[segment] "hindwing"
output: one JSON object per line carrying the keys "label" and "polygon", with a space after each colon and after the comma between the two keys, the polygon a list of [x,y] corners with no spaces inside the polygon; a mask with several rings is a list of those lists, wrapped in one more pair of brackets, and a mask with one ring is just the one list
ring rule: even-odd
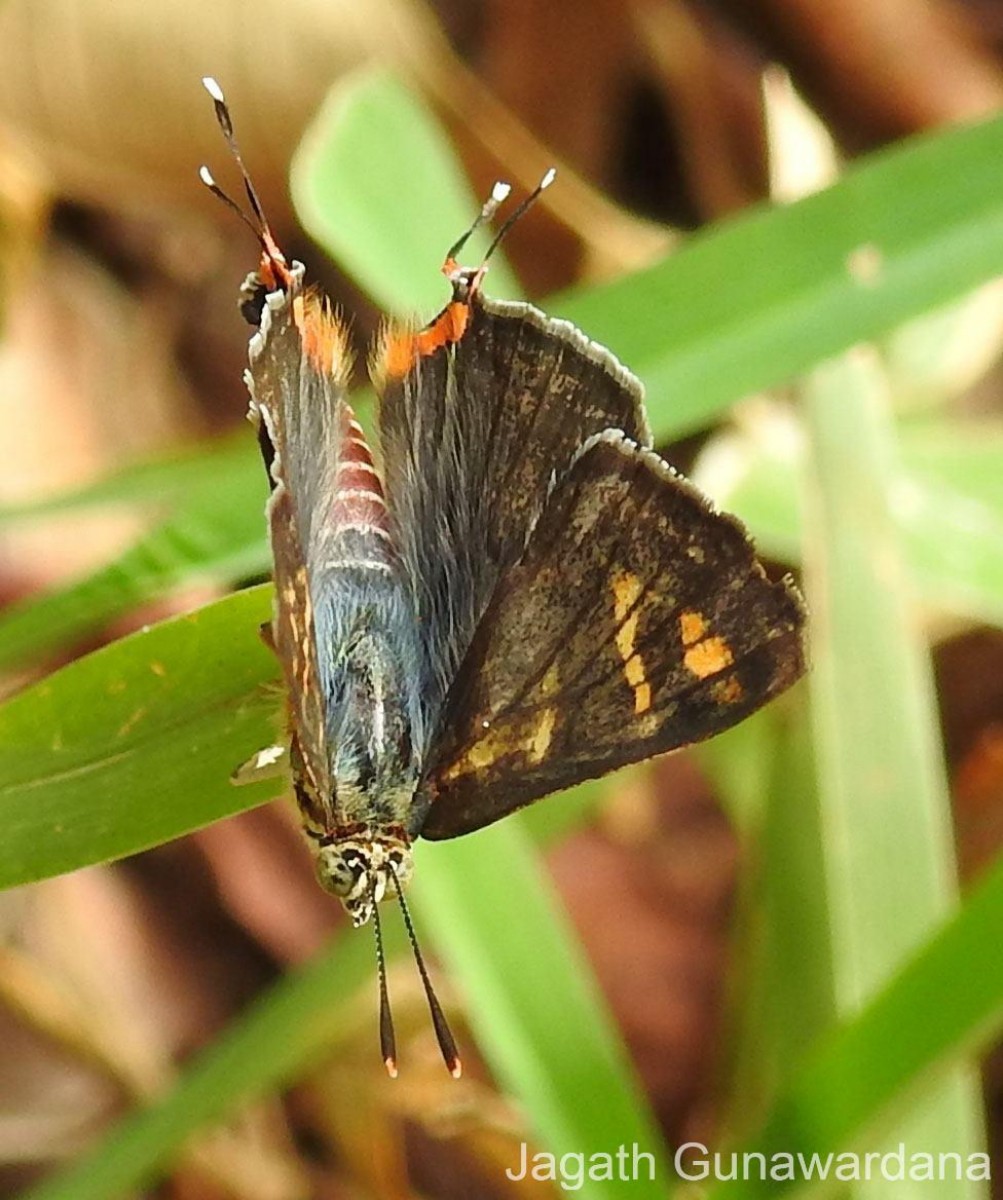
{"label": "hindwing", "polygon": [[543,796],[630,763],[703,740],[735,724],[792,684],[804,670],[801,634],[804,607],[793,585],[767,579],[743,528],[734,518],[717,513],[705,498],[651,451],[609,430],[587,443],[554,489],[519,561],[503,572],[447,696],[421,792],[416,800],[412,833],[445,839],[477,829]]}

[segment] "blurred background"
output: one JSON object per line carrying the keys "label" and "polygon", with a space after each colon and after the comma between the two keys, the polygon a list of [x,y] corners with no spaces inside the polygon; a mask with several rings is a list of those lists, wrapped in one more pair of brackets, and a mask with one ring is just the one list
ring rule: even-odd
{"label": "blurred background", "polygon": [[[280,244],[305,261],[352,320],[361,360],[381,313],[299,229],[288,194],[289,165],[302,133],[333,85],[370,65],[388,67],[427,101],[447,129],[479,195],[500,175],[528,188],[555,161],[562,179],[507,243],[511,262],[529,296],[598,283],[655,262],[703,226],[828,180],[841,163],[918,133],[991,115],[1003,99],[1003,6],[990,0],[765,0],[753,5],[723,0],[429,0],[240,0],[152,5],[126,0],[9,0],[0,7],[0,409],[5,447],[0,506],[10,512],[208,443],[244,446],[246,331],[236,312],[235,288],[256,258],[249,234],[197,182],[199,163],[225,164],[225,152],[199,79],[209,73],[224,82],[242,146]],[[14,1195],[84,1149],[135,1103],[163,1094],[191,1054],[208,1045],[270,982],[311,957],[344,923],[340,909],[316,888],[290,807],[280,802],[230,819],[114,866],[87,869],[0,896],[4,947],[0,990],[0,1195]],[[733,916],[748,853],[699,762],[683,754],[622,780],[587,821],[553,843],[547,861],[667,1140],[714,1140],[721,1125],[736,956]],[[189,1150],[149,1194],[177,1199],[555,1195],[553,1184],[503,1180],[527,1131],[523,1112],[476,1068],[459,1088],[440,1069],[411,972],[394,981],[398,1018],[411,1047],[407,1080],[387,1091],[379,1073],[367,986],[357,1035],[335,1064],[252,1106]],[[120,504],[4,523],[0,533],[0,600],[19,623],[7,628],[3,686],[8,694],[124,632],[214,599],[230,585],[268,576],[263,521],[259,550],[219,574],[180,571],[156,590],[143,582],[170,546],[114,569],[150,524],[149,512]],[[938,620],[931,632],[962,880],[994,861],[1003,830],[1003,636],[971,621]],[[956,360],[938,376],[936,404],[998,418],[1001,299],[987,292],[971,310]],[[807,132],[777,176],[769,119],[792,105]],[[684,471],[693,467],[713,430],[701,429],[662,449]],[[991,1140],[999,1138],[1000,1070],[992,1057],[983,1073]],[[39,596],[65,599],[34,610]]]}

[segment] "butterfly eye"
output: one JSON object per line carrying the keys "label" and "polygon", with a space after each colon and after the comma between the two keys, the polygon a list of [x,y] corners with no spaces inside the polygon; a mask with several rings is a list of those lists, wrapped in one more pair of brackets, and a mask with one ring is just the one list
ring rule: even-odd
{"label": "butterfly eye", "polygon": [[357,891],[359,883],[366,869],[366,860],[356,852],[347,853],[335,852],[320,855],[317,862],[317,873],[323,888],[340,897],[346,897]]}

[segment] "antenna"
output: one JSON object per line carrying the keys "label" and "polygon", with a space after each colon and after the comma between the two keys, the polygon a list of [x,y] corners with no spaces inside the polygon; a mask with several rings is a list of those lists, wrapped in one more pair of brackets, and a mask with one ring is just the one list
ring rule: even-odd
{"label": "antenna", "polygon": [[442,272],[455,285],[462,279],[468,289],[467,294],[471,295],[477,291],[486,272],[488,262],[510,230],[536,201],[544,190],[550,186],[556,175],[556,168],[550,167],[532,192],[526,196],[497,232],[476,271],[463,271],[457,263],[456,256],[474,232],[493,215],[501,203],[509,196],[511,189],[507,183],[496,182],[489,197],[482,206],[481,212],[469,228],[450,249],[443,263]]}
{"label": "antenna", "polygon": [[526,197],[506,220],[499,230],[484,256],[482,269],[505,237],[511,229],[537,200],[540,196],[553,182],[556,175],[556,168],[550,167],[546,172],[532,192]]}
{"label": "antenna", "polygon": [[391,874],[416,963],[425,991],[438,1044],[447,1068],[454,1079],[459,1079],[462,1073],[462,1067],[455,1041],[443,1011],[434,990],[420,950],[410,915],[396,871],[391,865]]}
{"label": "antenna", "polygon": [[207,76],[202,79],[203,85],[213,101],[217,121],[230,149],[233,157],[239,167],[251,207],[262,228],[268,228],[261,203],[251,181],[250,176],[243,161],[235,136],[232,118],[222,90],[215,78]]}
{"label": "antenna", "polygon": [[380,1012],[379,1021],[381,1052],[388,1075],[392,1078],[397,1078],[398,1072],[396,1058],[396,1042],[388,989],[386,965],[376,893],[375,877],[372,886],[373,918],[376,946],[379,986],[379,1002]]}
{"label": "antenna", "polygon": [[502,181],[497,181],[494,185],[490,196],[483,204],[479,214],[471,225],[454,244],[447,253],[443,268],[443,273],[447,274],[455,268],[456,257],[473,234],[483,223],[491,219],[497,209],[508,197],[511,191],[510,185]]}
{"label": "antenna", "polygon": [[202,79],[203,85],[213,101],[217,121],[239,170],[253,215],[253,219],[219,186],[206,166],[200,166],[199,175],[204,185],[229,208],[251,229],[262,248],[269,265],[280,280],[288,273],[286,261],[273,237],[260,200],[243,160],[234,132],[232,118],[222,89],[214,78],[207,76]]}

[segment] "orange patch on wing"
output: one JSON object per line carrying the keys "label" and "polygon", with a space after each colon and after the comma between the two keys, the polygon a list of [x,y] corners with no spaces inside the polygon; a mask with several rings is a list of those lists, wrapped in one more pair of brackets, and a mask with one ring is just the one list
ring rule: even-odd
{"label": "orange patch on wing", "polygon": [[722,637],[711,637],[697,643],[689,648],[684,655],[684,664],[692,674],[702,679],[719,672],[733,662],[733,656],[727,643]]}
{"label": "orange patch on wing", "polygon": [[392,333],[386,338],[378,371],[383,378],[400,379],[410,371],[418,358],[430,355],[444,346],[458,342],[462,337],[469,323],[470,307],[466,302],[452,301],[433,322],[421,330]]}
{"label": "orange patch on wing", "polygon": [[293,299],[293,316],[302,340],[304,353],[312,367],[321,374],[334,376],[343,381],[350,371],[350,354],[345,327],[318,292],[309,291]]}
{"label": "orange patch on wing", "polygon": [[702,615],[694,610],[683,611],[680,617],[681,638],[684,645],[689,646],[701,640],[707,631],[707,625]]}

